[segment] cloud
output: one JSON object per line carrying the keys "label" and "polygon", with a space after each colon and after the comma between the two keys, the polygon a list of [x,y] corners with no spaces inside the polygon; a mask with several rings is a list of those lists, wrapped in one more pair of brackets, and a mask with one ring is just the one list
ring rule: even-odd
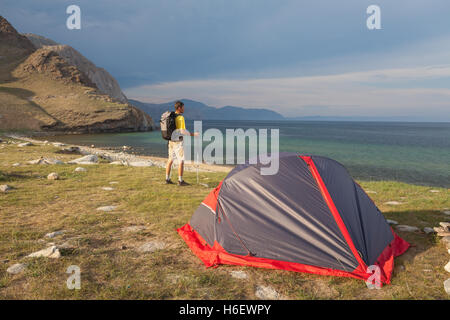
{"label": "cloud", "polygon": [[[187,98],[200,101],[215,106],[232,105],[250,107],[265,107],[282,113],[289,116],[329,115],[350,116],[412,116],[445,121],[450,121],[450,88],[425,88],[426,81],[433,81],[441,78],[450,77],[450,65],[397,69],[390,69],[319,76],[228,80],[220,79],[199,80],[168,82],[134,87],[126,90],[127,96],[149,102],[166,102],[181,98]],[[398,87],[403,84],[415,80],[416,87]]]}

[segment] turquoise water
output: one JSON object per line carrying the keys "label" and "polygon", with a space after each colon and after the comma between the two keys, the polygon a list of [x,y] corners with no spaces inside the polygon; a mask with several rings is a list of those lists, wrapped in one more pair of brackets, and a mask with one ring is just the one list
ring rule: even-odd
{"label": "turquoise water", "polygon": [[[385,122],[327,122],[305,121],[203,121],[203,131],[209,128],[217,128],[223,132],[227,129],[241,128],[245,130],[249,128],[255,128],[280,129],[280,151],[287,151],[326,156],[334,159],[345,165],[354,178],[365,180],[394,180],[417,184],[450,187],[450,123],[407,123]],[[89,145],[93,144],[97,147],[108,147],[117,148],[125,145],[133,147],[134,153],[166,157],[166,142],[162,139],[159,131],[154,132],[141,133],[102,134],[55,136],[51,140],[83,145]],[[191,131],[193,126],[192,122],[188,122],[187,126]]]}

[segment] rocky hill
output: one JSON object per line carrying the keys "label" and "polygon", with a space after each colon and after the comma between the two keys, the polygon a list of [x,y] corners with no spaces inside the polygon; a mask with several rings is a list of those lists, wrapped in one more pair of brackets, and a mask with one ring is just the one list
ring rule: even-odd
{"label": "rocky hill", "polygon": [[[123,93],[118,83],[105,69],[97,67],[96,65],[86,58],[79,52],[70,46],[59,44],[52,40],[33,34],[29,33],[24,35],[35,45],[36,49],[46,47],[57,53],[69,63],[74,66],[87,75],[90,80],[96,85],[100,92],[118,100],[123,103],[128,103],[126,96]],[[51,46],[51,48],[47,47]]]}
{"label": "rocky hill", "polygon": [[[52,131],[71,133],[106,132],[148,131],[154,129],[154,124],[150,116],[133,106],[118,99],[102,92],[93,80],[97,78],[84,72],[82,68],[76,67],[78,63],[91,67],[90,62],[73,49],[57,45],[47,46],[37,49],[28,38],[20,34],[11,26],[7,20],[0,16],[0,130],[19,130]],[[77,63],[71,61],[66,56],[78,57]]]}

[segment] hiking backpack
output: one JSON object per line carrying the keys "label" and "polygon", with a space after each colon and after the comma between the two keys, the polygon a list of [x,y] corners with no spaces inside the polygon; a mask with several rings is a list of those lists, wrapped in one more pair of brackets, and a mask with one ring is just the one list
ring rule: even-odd
{"label": "hiking backpack", "polygon": [[161,115],[160,126],[161,130],[162,138],[166,140],[171,140],[172,133],[176,130],[176,125],[175,120],[178,115],[175,112],[171,111],[167,111]]}

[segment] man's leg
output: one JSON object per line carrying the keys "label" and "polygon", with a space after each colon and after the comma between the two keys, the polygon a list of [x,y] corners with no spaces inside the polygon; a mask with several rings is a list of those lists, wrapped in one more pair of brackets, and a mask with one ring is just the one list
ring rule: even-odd
{"label": "man's leg", "polygon": [[173,159],[169,159],[167,162],[166,169],[166,181],[169,180],[170,180],[171,172],[171,168],[173,163]]}
{"label": "man's leg", "polygon": [[183,181],[183,180],[182,176],[183,178],[184,166],[184,161],[180,161],[179,163],[178,174],[178,181]]}

